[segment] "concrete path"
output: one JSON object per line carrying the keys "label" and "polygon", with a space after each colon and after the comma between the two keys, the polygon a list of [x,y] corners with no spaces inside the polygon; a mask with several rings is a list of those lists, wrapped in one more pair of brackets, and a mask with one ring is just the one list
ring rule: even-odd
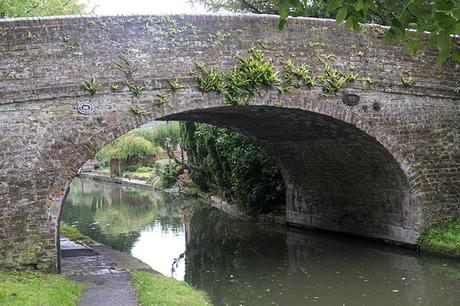
{"label": "concrete path", "polygon": [[135,292],[129,281],[129,274],[125,271],[133,269],[154,271],[149,266],[141,261],[134,258],[129,255],[106,246],[100,245],[88,246],[74,242],[62,236],[61,239],[61,273],[73,280],[87,284],[89,286],[82,290],[79,306],[133,306],[138,305]]}

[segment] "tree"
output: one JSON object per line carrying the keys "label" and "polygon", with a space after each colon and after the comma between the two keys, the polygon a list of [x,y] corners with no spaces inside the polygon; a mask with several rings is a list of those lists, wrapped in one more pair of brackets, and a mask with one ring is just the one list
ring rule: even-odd
{"label": "tree", "polygon": [[165,151],[166,151],[169,157],[172,158],[174,157],[174,152],[179,144],[180,140],[180,128],[178,122],[167,122],[169,123],[157,125],[154,129],[151,138],[152,141],[158,145]]}
{"label": "tree", "polygon": [[105,160],[120,159],[118,160],[140,158],[153,155],[159,152],[160,148],[151,140],[152,136],[152,132],[146,129],[135,129],[123,135],[105,146],[99,151],[96,154],[96,159],[101,161]]}
{"label": "tree", "polygon": [[[404,42],[407,48],[415,55],[421,46],[437,47],[439,51],[437,59],[438,67],[450,56],[456,61],[460,62],[460,51],[459,40],[453,35],[460,35],[460,1],[456,0],[357,0],[330,0],[327,9],[329,13],[335,15],[337,24],[345,23],[345,30],[361,31],[361,23],[373,21],[371,17],[380,11],[386,11],[387,18],[385,23],[391,27],[385,34],[385,41],[391,43]],[[302,0],[279,0],[280,25],[281,30],[284,26],[288,16],[308,16],[309,3],[316,1]],[[430,32],[428,44],[425,44],[424,32]]]}
{"label": "tree", "polygon": [[0,18],[17,17],[51,16],[58,15],[64,15],[79,14],[83,13],[85,6],[77,0],[0,0]]}
{"label": "tree", "polygon": [[235,204],[244,212],[249,215],[256,216],[260,213],[268,212],[282,205],[285,201],[285,188],[279,165],[271,156],[247,137],[235,132],[226,129],[198,123],[186,123],[181,125],[181,146],[187,151],[188,157],[187,166],[191,179],[202,191],[216,193]]}
{"label": "tree", "polygon": [[[421,46],[438,48],[439,52],[436,65],[441,65],[450,55],[455,61],[460,62],[460,49],[458,41],[453,35],[460,35],[460,1],[456,0],[343,0],[271,0],[267,1],[255,0],[190,0],[191,2],[202,3],[209,11],[217,11],[222,10],[234,12],[280,14],[279,28],[282,29],[285,25],[289,16],[306,16],[311,17],[334,18],[338,24],[344,23],[346,30],[361,31],[361,23],[374,23],[391,26],[385,35],[385,42],[390,43],[404,42],[406,50],[411,50],[414,55],[418,52]],[[425,44],[424,32],[430,32],[429,42]]]}

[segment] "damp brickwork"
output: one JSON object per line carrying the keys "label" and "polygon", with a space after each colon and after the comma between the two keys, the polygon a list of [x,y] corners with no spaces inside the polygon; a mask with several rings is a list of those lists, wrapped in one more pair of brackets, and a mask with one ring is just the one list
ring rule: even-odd
{"label": "damp brickwork", "polygon": [[[287,28],[281,32],[277,30],[277,17],[261,15],[199,15],[191,16],[62,17],[0,20],[0,267],[55,270],[57,263],[57,225],[65,192],[80,166],[105,144],[130,130],[154,119],[205,122],[230,128],[249,136],[271,153],[280,163],[287,186],[287,221],[293,224],[352,233],[413,244],[424,227],[443,218],[460,216],[460,96],[454,90],[460,77],[459,65],[447,60],[442,68],[435,68],[436,51],[428,50],[413,58],[399,46],[385,45],[382,40],[383,27],[363,25],[363,33],[345,32],[331,20],[302,18],[290,19]],[[348,82],[335,93],[324,93],[323,84],[318,83],[312,88],[301,86],[282,93],[274,87],[267,87],[246,106],[227,106],[223,94],[201,92],[194,76],[190,74],[199,62],[223,71],[229,70],[253,47],[264,51],[266,58],[272,58],[281,78],[283,61],[308,64],[312,75],[324,75],[325,61],[338,71],[353,71],[357,76],[355,82]],[[183,86],[174,92],[169,82],[177,80]]]}

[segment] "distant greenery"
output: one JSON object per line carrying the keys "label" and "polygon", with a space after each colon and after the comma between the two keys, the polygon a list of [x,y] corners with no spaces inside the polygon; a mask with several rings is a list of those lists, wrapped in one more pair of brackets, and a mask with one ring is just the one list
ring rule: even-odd
{"label": "distant greenery", "polygon": [[158,274],[148,272],[135,271],[131,272],[132,278],[132,282],[136,290],[140,305],[152,305],[173,306],[182,305],[197,306],[212,305],[209,298],[206,293],[192,287],[186,283]]}
{"label": "distant greenery", "polygon": [[179,177],[183,172],[183,165],[171,160],[164,160],[162,161],[157,161],[148,181],[150,183],[159,188],[170,188],[174,187]]}
{"label": "distant greenery", "polygon": [[84,286],[67,279],[63,276],[54,274],[46,274],[35,272],[20,272],[4,271],[0,270],[0,305],[9,306],[17,305],[18,306],[35,306],[39,305],[54,306],[72,306],[77,304],[80,295],[80,291]]}
{"label": "distant greenery", "polygon": [[278,164],[261,148],[255,144],[248,138],[236,132],[203,124],[183,123],[181,134],[181,145],[187,152],[188,160],[187,165],[191,179],[201,191],[214,193],[235,204],[246,213],[254,216],[260,213],[267,212],[280,205],[284,204],[285,198],[285,187]]}
{"label": "distant greenery", "polygon": [[63,15],[80,14],[84,12],[85,5],[77,0],[0,0],[0,18],[11,17],[23,17],[46,16]]}
{"label": "distant greenery", "polygon": [[108,159],[125,159],[143,157],[154,155],[160,151],[160,148],[152,141],[153,133],[151,129],[135,129],[123,135],[101,149],[96,155],[96,159],[100,161]]}
{"label": "distant greenery", "polygon": [[146,164],[142,165],[137,165],[130,168],[126,171],[123,172],[123,177],[130,178],[134,178],[149,179],[151,176],[153,171],[155,171],[155,167],[154,164]]}
{"label": "distant greenery", "polygon": [[93,244],[94,240],[87,236],[83,234],[75,227],[65,225],[61,225],[60,228],[60,232],[67,238],[73,241],[86,244]]}
{"label": "distant greenery", "polygon": [[174,121],[175,122],[170,122],[163,124],[158,125],[154,127],[150,140],[159,146],[171,156],[172,153],[176,148],[179,143],[180,139],[180,130],[179,123]]}
{"label": "distant greenery", "polygon": [[460,219],[455,219],[445,220],[424,231],[421,235],[419,244],[422,251],[434,252],[441,253],[447,255],[456,257],[460,257]]}

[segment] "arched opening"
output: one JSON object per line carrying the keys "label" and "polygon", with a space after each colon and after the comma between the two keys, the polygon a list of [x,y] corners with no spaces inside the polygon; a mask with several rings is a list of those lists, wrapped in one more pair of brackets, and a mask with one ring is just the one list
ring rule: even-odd
{"label": "arched opening", "polygon": [[[414,244],[418,237],[417,224],[417,214],[406,175],[399,164],[388,150],[374,138],[353,125],[326,115],[300,109],[265,106],[225,106],[179,112],[158,119],[199,122],[231,129],[249,137],[271,154],[280,165],[286,185],[286,221],[291,225],[322,229],[403,243]],[[99,148],[113,138],[108,137],[103,144],[96,144]],[[79,165],[86,161],[86,157],[79,160]]]}

